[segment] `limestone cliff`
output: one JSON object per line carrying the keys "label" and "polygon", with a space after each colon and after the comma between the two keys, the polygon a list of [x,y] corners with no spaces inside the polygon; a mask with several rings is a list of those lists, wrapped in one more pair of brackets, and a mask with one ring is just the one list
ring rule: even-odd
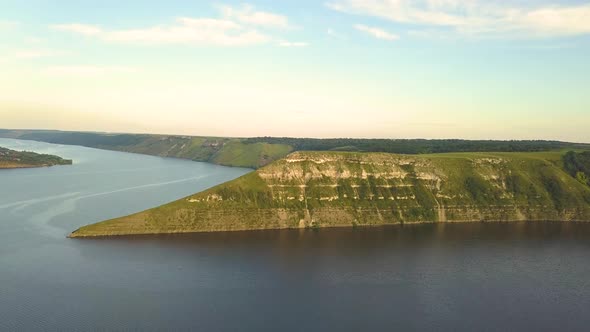
{"label": "limestone cliff", "polygon": [[533,153],[464,153],[411,156],[379,153],[315,152],[295,152],[256,171],[237,179],[172,203],[136,214],[84,227],[72,233],[72,237],[138,234],[242,230],[382,225],[423,222],[454,222],[531,220],[590,221],[590,188],[562,170],[561,154],[557,152]]}

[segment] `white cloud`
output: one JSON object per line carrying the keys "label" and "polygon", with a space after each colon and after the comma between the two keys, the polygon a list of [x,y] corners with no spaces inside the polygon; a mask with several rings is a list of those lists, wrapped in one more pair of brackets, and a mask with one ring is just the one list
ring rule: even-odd
{"label": "white cloud", "polygon": [[68,54],[68,52],[62,51],[43,49],[29,49],[25,50],[20,50],[14,53],[14,57],[21,59],[30,59],[50,57],[60,56]]}
{"label": "white cloud", "polygon": [[382,29],[375,27],[370,27],[365,25],[359,24],[355,25],[354,24],[354,28],[360,31],[368,34],[378,39],[386,40],[389,41],[393,41],[399,39],[399,36],[391,33]]}
{"label": "white cloud", "polygon": [[52,25],[51,27],[56,30],[62,31],[66,31],[89,36],[95,36],[103,33],[102,29],[98,26],[76,23],[72,23],[70,24],[62,24]]}
{"label": "white cloud", "polygon": [[153,44],[181,44],[204,45],[229,46],[240,46],[258,44],[267,42],[271,38],[255,30],[246,28],[232,21],[227,20],[203,18],[177,18],[176,24],[165,26],[158,26],[141,29],[110,31],[104,34],[103,39],[108,41]]}
{"label": "white cloud", "polygon": [[24,42],[28,44],[42,44],[46,41],[44,39],[37,37],[28,37],[24,39]]}
{"label": "white cloud", "polygon": [[305,42],[296,42],[282,41],[278,43],[279,46],[284,47],[305,47],[309,46],[309,44]]}
{"label": "white cloud", "polygon": [[274,13],[262,11],[258,11],[251,5],[246,4],[240,7],[236,7],[224,5],[219,7],[223,15],[227,19],[236,20],[244,24],[257,26],[279,28],[289,28],[290,26],[288,18],[286,16]]}
{"label": "white cloud", "polygon": [[132,67],[120,66],[103,66],[81,65],[71,65],[67,66],[53,66],[46,68],[44,72],[49,75],[56,76],[64,76],[87,77],[95,77],[107,75],[118,74],[128,74],[138,72],[137,68]]}
{"label": "white cloud", "polygon": [[590,33],[590,4],[568,5],[558,6],[544,5],[515,7],[504,2],[477,0],[339,0],[326,4],[330,9],[353,14],[366,15],[383,18],[396,22],[416,26],[434,26],[446,28],[459,33],[477,36],[519,37],[544,37],[577,35]]}
{"label": "white cloud", "polygon": [[542,8],[528,12],[522,14],[521,24],[542,34],[559,35],[567,35],[586,34],[590,33],[590,5],[583,5],[575,7],[552,7]]}
{"label": "white cloud", "polygon": [[9,30],[15,28],[18,24],[18,22],[12,21],[4,21],[0,20],[0,31],[5,30]]}
{"label": "white cloud", "polygon": [[[262,44],[277,40],[266,33],[268,28],[281,29],[291,28],[288,17],[274,13],[256,10],[253,6],[247,4],[237,7],[224,5],[219,7],[222,18],[198,18],[182,17],[178,18],[172,23],[138,28],[114,30],[101,28],[100,26],[77,23],[51,25],[53,29],[97,38],[109,42],[131,43],[152,45],[157,44],[186,44],[204,46],[240,46]],[[286,43],[278,41],[279,46],[306,46],[306,43]],[[265,29],[263,33],[260,29]]]}
{"label": "white cloud", "polygon": [[246,4],[241,6],[218,6],[221,18],[199,18],[183,17],[177,18],[171,23],[152,26],[126,29],[107,29],[99,26],[79,23],[59,24],[50,26],[53,30],[63,31],[96,38],[109,42],[127,43],[149,45],[172,44],[184,44],[202,46],[242,46],[262,44],[273,42],[280,46],[293,47],[307,46],[307,43],[299,42],[283,42],[269,34],[269,29],[285,29],[293,27],[286,16],[270,12],[256,10],[254,6]]}
{"label": "white cloud", "polygon": [[329,36],[338,39],[342,39],[340,40],[346,39],[346,36],[338,32],[331,28],[330,28],[326,30],[326,32]]}
{"label": "white cloud", "polygon": [[111,30],[105,30],[96,26],[79,24],[69,24],[53,26],[54,29],[71,32],[83,35],[96,37],[109,42],[131,43],[152,45],[163,44],[186,44],[204,46],[240,46],[264,43],[269,41],[270,37],[254,29],[248,28],[229,20],[205,18],[191,18],[184,17],[176,19],[172,24],[133,29]]}

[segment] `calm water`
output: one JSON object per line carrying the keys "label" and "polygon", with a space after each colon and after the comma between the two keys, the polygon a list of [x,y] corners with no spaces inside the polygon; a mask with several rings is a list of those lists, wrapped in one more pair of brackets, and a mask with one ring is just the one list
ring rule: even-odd
{"label": "calm water", "polygon": [[74,159],[76,165],[39,169],[0,171],[0,330],[121,330],[125,329],[225,331],[398,330],[486,330],[587,331],[590,323],[590,224],[531,223],[495,224],[430,225],[364,229],[250,232],[92,240],[71,240],[64,238],[69,232],[85,224],[133,212],[170,201],[244,174],[246,170],[185,161],[32,142],[0,139],[0,146],[55,154]]}

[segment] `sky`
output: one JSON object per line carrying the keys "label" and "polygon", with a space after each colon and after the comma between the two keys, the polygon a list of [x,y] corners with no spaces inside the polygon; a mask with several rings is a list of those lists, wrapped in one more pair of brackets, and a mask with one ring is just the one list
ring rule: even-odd
{"label": "sky", "polygon": [[590,143],[590,2],[574,0],[417,0],[233,1],[65,0],[0,0],[0,128],[49,129],[245,137],[254,136],[502,139],[552,139]]}

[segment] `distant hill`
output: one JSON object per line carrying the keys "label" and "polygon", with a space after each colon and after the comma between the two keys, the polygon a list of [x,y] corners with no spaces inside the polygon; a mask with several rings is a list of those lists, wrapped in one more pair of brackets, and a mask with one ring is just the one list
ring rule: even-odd
{"label": "distant hill", "polygon": [[51,143],[83,146],[102,149],[128,152],[167,157],[180,158],[229,166],[257,168],[283,157],[293,150],[289,145],[261,143],[245,144],[242,139],[232,138],[180,136],[137,134],[120,134],[77,132],[47,131],[15,130],[0,130],[0,137],[5,137],[46,142]]}
{"label": "distant hill", "polygon": [[212,163],[221,165],[258,168],[284,157],[294,151],[334,151],[381,152],[403,154],[418,154],[460,152],[530,152],[566,150],[590,150],[590,144],[584,144],[553,141],[527,141],[457,140],[448,139],[438,140],[412,139],[353,139],[347,138],[335,139],[289,138],[265,137],[249,138],[200,137],[167,135],[135,134],[122,134],[29,130],[0,130],[0,137],[5,137],[61,144],[77,145],[103,149],[179,158]]}
{"label": "distant hill", "polygon": [[71,165],[73,160],[67,160],[57,156],[24,151],[20,152],[0,147],[0,169],[17,168],[25,168],[42,167],[60,165]]}
{"label": "distant hill", "polygon": [[586,153],[553,152],[468,153],[452,153],[420,155],[402,155],[383,153],[319,152],[296,152],[242,177],[174,202],[136,214],[83,227],[72,233],[72,237],[195,232],[298,228],[345,227],[431,222],[506,221],[527,220],[590,221],[590,185],[585,181],[590,162]]}

